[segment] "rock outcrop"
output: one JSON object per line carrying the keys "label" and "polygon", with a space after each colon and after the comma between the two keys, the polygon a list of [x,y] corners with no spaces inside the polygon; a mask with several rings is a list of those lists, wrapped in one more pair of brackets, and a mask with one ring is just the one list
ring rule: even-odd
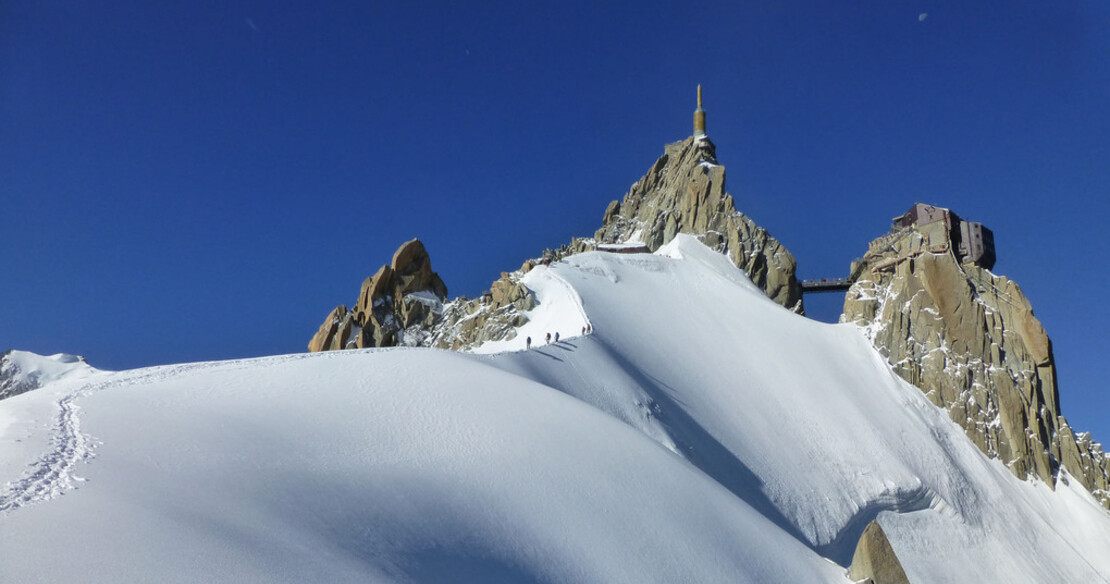
{"label": "rock outcrop", "polygon": [[334,350],[348,348],[382,347],[399,345],[414,346],[425,346],[433,328],[441,319],[447,294],[446,286],[432,269],[430,259],[422,243],[415,239],[401,245],[395,253],[391,264],[382,266],[375,274],[364,281],[354,310],[344,305],[336,307],[328,316],[308,345],[310,351]]}
{"label": "rock outcrop", "polygon": [[714,144],[706,137],[701,135],[667,145],[663,154],[644,177],[635,183],[622,200],[610,203],[603,216],[603,225],[594,235],[598,244],[642,242],[653,252],[680,232],[696,235],[709,247],[725,254],[774,300],[785,307],[801,311],[801,289],[795,275],[796,262],[792,254],[766,231],[736,209],[733,198],[725,192],[725,167],[717,163]]}
{"label": "rock outcrop", "polygon": [[908,578],[899,560],[877,520],[873,520],[864,530],[856,548],[849,570],[849,577],[855,582],[863,584],[909,584]]}
{"label": "rock outcrop", "polygon": [[415,239],[398,249],[391,264],[384,266],[364,282],[356,307],[338,306],[329,314],[307,347],[312,351],[403,345],[465,350],[490,340],[512,339],[537,301],[520,279],[537,264],[555,262],[569,255],[597,249],[599,245],[641,242],[652,252],[680,233],[695,234],[708,246],[726,255],[775,301],[801,313],[801,290],[795,276],[796,260],[780,243],[735,208],[733,198],[724,191],[725,168],[716,162],[714,144],[702,135],[667,145],[664,154],[621,200],[610,203],[603,216],[603,225],[592,238],[577,238],[558,248],[545,250],[539,257],[525,261],[519,270],[503,273],[479,299],[461,297],[446,303],[446,289],[433,271],[423,246]]}
{"label": "rock outcrop", "polygon": [[85,377],[99,371],[87,363],[84,357],[61,353],[49,356],[44,356],[24,351],[8,350],[0,354],[0,400],[37,389],[48,383],[68,378]]}
{"label": "rock outcrop", "polygon": [[328,316],[308,344],[309,352],[315,352],[348,348],[348,343],[354,325],[347,306],[342,305],[335,308]]}
{"label": "rock outcrop", "polygon": [[523,269],[512,273],[502,273],[501,277],[492,284],[490,290],[477,299],[460,298],[447,305],[442,322],[430,339],[430,346],[455,350],[467,350],[488,341],[502,340],[516,338],[516,329],[529,321],[525,313],[536,306],[535,295],[519,280],[528,270]]}
{"label": "rock outcrop", "polygon": [[717,163],[714,144],[703,135],[667,145],[664,154],[620,201],[612,201],[603,214],[602,225],[591,238],[577,238],[558,248],[545,250],[540,257],[527,260],[518,271],[503,274],[480,299],[459,299],[447,305],[443,321],[432,336],[432,346],[466,350],[487,341],[513,338],[517,327],[528,321],[525,312],[534,307],[535,299],[520,280],[534,266],[558,261],[568,256],[617,244],[639,242],[653,252],[680,233],[694,234],[708,246],[726,255],[775,301],[797,311],[802,312],[801,290],[795,276],[796,262],[790,252],[764,230],[736,209],[733,198],[724,191],[725,168]]}
{"label": "rock outcrop", "polygon": [[1075,436],[1060,413],[1055,367],[1050,340],[1019,285],[962,256],[958,217],[941,208],[937,218],[901,225],[871,243],[865,256],[851,264],[852,285],[845,297],[843,321],[858,324],[899,376],[920,388],[937,405],[945,409],[984,453],[1002,459],[1019,479],[1033,475],[1054,486],[1060,464],[1110,507],[1106,455],[1086,435]]}
{"label": "rock outcrop", "polygon": [[39,381],[26,373],[23,369],[22,365],[13,355],[14,351],[8,350],[0,355],[0,399],[11,397],[40,387]]}

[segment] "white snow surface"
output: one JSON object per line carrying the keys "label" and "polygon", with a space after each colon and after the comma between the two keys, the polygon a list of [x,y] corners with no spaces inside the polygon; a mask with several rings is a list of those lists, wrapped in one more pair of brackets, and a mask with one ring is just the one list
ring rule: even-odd
{"label": "white snow surface", "polygon": [[530,319],[524,325],[518,328],[514,338],[500,341],[488,341],[475,348],[472,352],[482,354],[525,350],[529,337],[534,345],[545,345],[548,333],[553,337],[558,332],[561,340],[580,335],[582,330],[590,323],[578,293],[556,271],[542,265],[534,268],[522,277],[521,282],[533,292],[538,306],[531,311],[523,312]]}
{"label": "white snow surface", "polygon": [[[985,458],[945,413],[891,373],[855,326],[817,324],[772,303],[724,257],[683,235],[654,255],[582,254],[531,271],[524,280],[540,301],[518,338],[471,355],[422,348],[346,351],[161,367],[60,380],[0,404],[0,582],[850,582],[844,574],[862,527],[877,517],[912,582],[1109,582],[1110,518],[1077,482],[1064,476],[1054,491],[1040,481],[1018,481],[997,461]],[[541,333],[559,330],[563,341],[544,346]],[[528,329],[534,346],[523,351]],[[578,336],[588,322],[594,334]]]}
{"label": "white snow surface", "polygon": [[3,364],[0,368],[0,376],[14,386],[39,387],[61,379],[86,377],[100,371],[90,366],[82,357],[63,353],[45,356],[25,351],[11,350],[0,357]]}

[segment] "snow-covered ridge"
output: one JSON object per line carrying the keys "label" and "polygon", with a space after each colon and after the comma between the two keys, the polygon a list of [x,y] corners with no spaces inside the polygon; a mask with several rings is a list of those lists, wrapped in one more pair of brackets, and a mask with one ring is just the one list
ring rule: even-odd
{"label": "snow-covered ridge", "polygon": [[74,461],[70,475],[84,477],[62,496],[31,498],[0,516],[0,581],[535,582],[848,582],[845,571],[862,528],[877,520],[912,582],[1105,582],[1110,576],[1110,519],[1075,481],[1062,480],[1054,492],[1041,482],[1016,480],[999,462],[987,458],[920,391],[897,378],[854,325],[821,325],[773,304],[726,258],[684,235],[654,255],[582,253],[531,271],[527,283],[540,301],[529,315],[563,340],[482,355],[423,349],[340,351],[122,372],[86,381],[66,380],[0,403],[0,498],[53,490],[61,481],[27,481],[70,435],[55,422],[68,415],[80,422],[75,432],[97,446],[97,458]]}
{"label": "snow-covered ridge", "polygon": [[86,377],[99,371],[88,364],[83,357],[61,353],[48,356],[44,356],[25,351],[9,350],[0,355],[0,399],[12,396],[38,388],[48,383],[64,379]]}

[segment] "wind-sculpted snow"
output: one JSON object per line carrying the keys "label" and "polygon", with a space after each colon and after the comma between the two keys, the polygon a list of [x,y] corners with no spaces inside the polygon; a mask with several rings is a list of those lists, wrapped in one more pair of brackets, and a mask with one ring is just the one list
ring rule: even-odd
{"label": "wind-sculpted snow", "polygon": [[[83,397],[82,428],[94,427],[103,454],[82,468],[89,480],[69,496],[6,514],[0,524],[0,581],[21,581],[32,573],[47,581],[99,581],[174,580],[273,581],[674,582],[689,577],[697,581],[840,581],[839,571],[709,479],[638,432],[591,407],[534,382],[444,351],[395,350],[317,354],[308,360],[266,359],[252,365],[226,364],[104,387]],[[64,550],[73,563],[46,562],[50,550]],[[787,566],[773,560],[781,548],[798,559]],[[84,562],[103,566],[99,572],[72,571]]]}
{"label": "wind-sculpted snow", "polygon": [[0,582],[124,581],[238,582],[848,582],[844,572],[860,533],[871,520],[879,521],[912,582],[1105,582],[1110,570],[1110,520],[1084,490],[1065,476],[1054,493],[1044,483],[1018,481],[999,462],[986,459],[944,413],[895,376],[854,326],[812,323],[772,303],[725,258],[682,235],[655,255],[580,254],[533,270],[527,282],[540,301],[529,320],[562,335],[560,343],[507,344],[495,355],[420,349],[345,351],[142,370],[53,385],[0,402],[0,470],[8,474],[0,523]]}
{"label": "wind-sculpted snow", "polygon": [[[1086,572],[1087,556],[1110,557],[1107,517],[1093,507],[1078,514],[1098,526],[1101,538],[1080,538],[1055,527],[1060,520],[1023,511],[1043,496],[1057,506],[1063,496],[1041,483],[1010,482],[1002,465],[986,460],[942,411],[894,375],[854,326],[820,324],[775,307],[721,257],[685,237],[653,256],[582,255],[569,258],[549,268],[577,292],[596,334],[558,346],[487,357],[492,363],[562,390],[620,419],[685,457],[731,492],[817,552],[843,565],[850,561],[856,540],[868,522],[879,518],[897,551],[903,551],[919,572],[951,572],[954,582],[977,575],[985,581],[1039,581],[1040,575],[1071,574],[1063,581],[1104,578],[1110,569],[1105,560],[1095,572]],[[976,560],[975,556],[1012,537],[1019,541],[1043,532],[1038,554],[1026,554],[1012,563]],[[901,531],[894,517],[931,517],[932,532]],[[907,542],[927,542],[916,557]]]}

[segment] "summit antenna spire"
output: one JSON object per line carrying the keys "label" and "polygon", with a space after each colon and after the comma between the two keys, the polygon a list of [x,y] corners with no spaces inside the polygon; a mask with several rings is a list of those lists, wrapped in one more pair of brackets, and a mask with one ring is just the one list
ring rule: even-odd
{"label": "summit antenna spire", "polygon": [[701,85],[699,84],[697,88],[697,108],[694,113],[694,129],[693,133],[695,137],[706,135],[706,114],[702,106],[702,94]]}

